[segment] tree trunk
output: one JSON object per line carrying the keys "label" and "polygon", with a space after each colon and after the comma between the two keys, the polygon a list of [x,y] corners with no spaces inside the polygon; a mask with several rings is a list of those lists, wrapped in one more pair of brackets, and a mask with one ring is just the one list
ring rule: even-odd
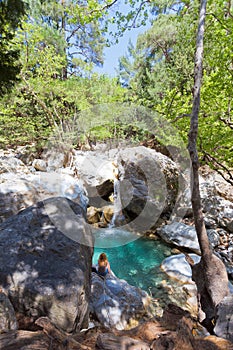
{"label": "tree trunk", "polygon": [[213,254],[211,249],[206,231],[202,209],[199,185],[199,176],[198,172],[199,166],[199,162],[197,148],[198,124],[198,118],[200,106],[200,94],[202,79],[202,70],[204,39],[204,30],[207,0],[201,0],[199,22],[196,43],[196,48],[194,74],[193,104],[190,124],[189,141],[188,147],[192,164],[192,171],[191,188],[192,194],[191,199],[196,230],[201,252],[201,260],[199,264],[192,266],[192,279],[196,282],[197,286],[199,306],[199,318],[211,333],[213,330],[213,319],[215,319],[217,306],[228,293],[228,278],[225,267],[222,261]]}
{"label": "tree trunk", "polygon": [[192,164],[192,179],[191,183],[192,197],[192,205],[196,229],[202,255],[203,259],[208,259],[211,253],[209,245],[208,237],[206,231],[204,223],[204,219],[202,211],[199,186],[199,176],[198,174],[199,164],[197,148],[198,124],[198,118],[200,106],[200,93],[202,77],[203,48],[204,30],[206,7],[207,0],[202,0],[201,5],[196,45],[195,63],[194,72],[194,78],[193,101],[192,111],[190,124],[189,141],[188,147]]}
{"label": "tree trunk", "polygon": [[[65,22],[65,14],[63,10],[61,21],[61,28],[64,35],[65,36],[66,23]],[[62,80],[66,80],[68,76],[67,67],[68,66],[66,66],[62,68]],[[61,4],[64,10],[65,6],[65,0],[61,0]],[[64,50],[66,55],[66,48]]]}

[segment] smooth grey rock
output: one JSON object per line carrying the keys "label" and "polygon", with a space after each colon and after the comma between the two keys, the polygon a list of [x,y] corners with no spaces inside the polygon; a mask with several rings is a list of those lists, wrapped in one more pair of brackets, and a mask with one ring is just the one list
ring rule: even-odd
{"label": "smooth grey rock", "polygon": [[[173,255],[163,260],[163,261],[161,265],[161,269],[170,277],[180,281],[184,283],[192,283],[192,271],[190,266],[186,260],[184,254],[180,254],[176,255]],[[189,254],[192,259],[193,259],[195,264],[199,262],[201,257],[195,254]]]}
{"label": "smooth grey rock", "polygon": [[88,306],[90,295],[90,283],[91,265],[93,250],[93,241],[89,226],[85,224],[84,211],[79,205],[65,198],[55,197],[46,200],[24,210],[17,215],[11,217],[1,224],[0,229],[0,284],[10,299],[16,311],[35,319],[41,316],[48,316],[52,322],[62,329],[68,332],[74,331],[87,326],[89,313]]}
{"label": "smooth grey rock", "polygon": [[157,233],[164,241],[168,243],[173,244],[178,247],[182,247],[187,248],[198,254],[200,253],[200,249],[198,241],[196,232],[195,227],[186,225],[182,223],[176,222],[173,223],[168,225],[165,225],[161,227],[162,228],[157,229]]}
{"label": "smooth grey rock", "polygon": [[98,274],[93,272],[92,277],[91,298],[90,309],[91,313],[98,319],[101,324],[109,328],[113,327],[120,330],[125,329],[131,320],[139,320],[144,315],[146,315],[146,307],[149,302],[149,297],[146,292],[136,287],[129,285],[126,281],[119,279],[112,273],[108,274],[105,278],[98,276]]}

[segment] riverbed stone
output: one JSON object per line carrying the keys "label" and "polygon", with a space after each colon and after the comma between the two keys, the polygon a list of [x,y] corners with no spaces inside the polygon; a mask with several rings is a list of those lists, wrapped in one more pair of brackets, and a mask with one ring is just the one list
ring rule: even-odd
{"label": "riverbed stone", "polygon": [[[190,266],[186,260],[184,254],[176,254],[178,255],[173,255],[164,259],[161,265],[161,269],[171,278],[173,278],[181,282],[186,283],[193,283],[192,280],[192,271]],[[190,256],[193,260],[195,264],[199,262],[201,257],[195,254],[189,254]]]}
{"label": "riverbed stone", "polygon": [[100,277],[97,273],[93,272],[92,274],[91,293],[91,297],[90,310],[92,315],[104,326],[108,328],[115,328],[121,330],[127,328],[128,325],[134,321],[137,321],[147,314],[147,310],[150,300],[149,295],[144,291],[134,286],[129,285],[126,281],[118,278],[111,272],[104,278]]}
{"label": "riverbed stone", "polygon": [[36,174],[28,173],[24,173],[6,172],[0,175],[0,222],[3,222],[7,218],[36,203],[47,198],[55,196],[62,196],[76,202],[82,206],[85,211],[86,209],[88,200],[85,194],[85,191],[80,181],[67,174],[51,172],[42,172],[38,171]]}
{"label": "riverbed stone", "polygon": [[47,164],[45,160],[41,159],[34,159],[33,164],[32,162],[32,167],[36,168],[34,169],[36,170],[45,172],[46,170],[47,172]]}
{"label": "riverbed stone", "polygon": [[170,244],[172,244],[179,248],[181,247],[186,248],[187,248],[198,254],[200,254],[200,249],[197,237],[196,231],[194,226],[190,226],[179,222],[173,222],[173,223],[166,225],[163,226],[156,231],[159,236],[166,242]]}
{"label": "riverbed stone", "polygon": [[41,316],[48,316],[52,322],[62,329],[67,332],[75,331],[87,326],[89,314],[88,307],[90,296],[90,283],[91,265],[93,250],[93,239],[88,225],[85,224],[84,212],[81,206],[65,198],[59,197],[52,197],[36,204],[11,217],[1,224],[0,229],[0,286],[9,298],[16,312],[29,317],[33,320]]}
{"label": "riverbed stone", "polygon": [[29,173],[29,171],[25,165],[22,161],[11,154],[9,155],[4,155],[0,156],[0,174],[9,172],[18,173],[22,172]]}
{"label": "riverbed stone", "polygon": [[227,339],[233,342],[233,295],[231,294],[223,299],[218,306],[217,309],[216,326],[215,324],[214,330],[215,334],[220,337]]}

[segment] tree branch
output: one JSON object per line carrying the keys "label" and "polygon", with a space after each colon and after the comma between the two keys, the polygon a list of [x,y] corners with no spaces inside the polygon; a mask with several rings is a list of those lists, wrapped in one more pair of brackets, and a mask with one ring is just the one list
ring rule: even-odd
{"label": "tree branch", "polygon": [[184,118],[185,117],[189,117],[189,119],[191,115],[189,114],[184,114],[177,116],[173,121],[172,119],[172,123],[173,123],[179,120],[180,119]]}
{"label": "tree branch", "polygon": [[[233,185],[233,176],[230,170],[223,164],[217,159],[209,153],[206,151],[202,149],[202,151],[204,154],[206,158],[213,167],[214,165],[214,170],[218,172],[224,179],[226,181],[232,185]],[[224,172],[220,171],[219,167],[223,169]],[[225,175],[227,174],[228,176]]]}

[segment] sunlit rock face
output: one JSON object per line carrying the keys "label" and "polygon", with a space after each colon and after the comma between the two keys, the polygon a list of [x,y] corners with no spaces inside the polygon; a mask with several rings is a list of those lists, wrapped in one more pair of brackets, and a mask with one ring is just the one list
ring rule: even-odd
{"label": "sunlit rock face", "polygon": [[161,216],[170,215],[175,204],[179,185],[179,177],[178,166],[169,158],[151,149],[140,146],[125,149],[120,151],[117,160],[120,181],[119,188],[119,193],[123,214],[130,223],[133,228],[145,231],[152,227],[157,226],[158,220]]}
{"label": "sunlit rock face", "polygon": [[68,332],[74,331],[87,326],[88,318],[88,304],[90,297],[90,275],[93,246],[92,236],[89,230],[89,226],[85,224],[83,208],[69,200],[61,197],[55,197],[36,204],[11,217],[1,224],[0,237],[0,286],[9,298],[16,312],[29,316],[34,320],[41,316],[48,316],[52,322],[62,329]]}
{"label": "sunlit rock face", "polygon": [[195,227],[183,224],[184,223],[175,222],[174,223],[167,225],[165,225],[160,228],[156,231],[163,240],[168,243],[174,245],[178,247],[181,247],[189,249],[198,254],[200,254],[200,249],[198,241],[196,232]]}
{"label": "sunlit rock face", "polygon": [[76,179],[67,174],[51,172],[50,173],[42,172],[31,173],[19,172],[6,172],[1,174],[0,175],[0,222],[3,222],[7,218],[32,205],[42,200],[55,196],[61,196],[69,199],[81,205],[85,211],[88,201],[81,183]]}

